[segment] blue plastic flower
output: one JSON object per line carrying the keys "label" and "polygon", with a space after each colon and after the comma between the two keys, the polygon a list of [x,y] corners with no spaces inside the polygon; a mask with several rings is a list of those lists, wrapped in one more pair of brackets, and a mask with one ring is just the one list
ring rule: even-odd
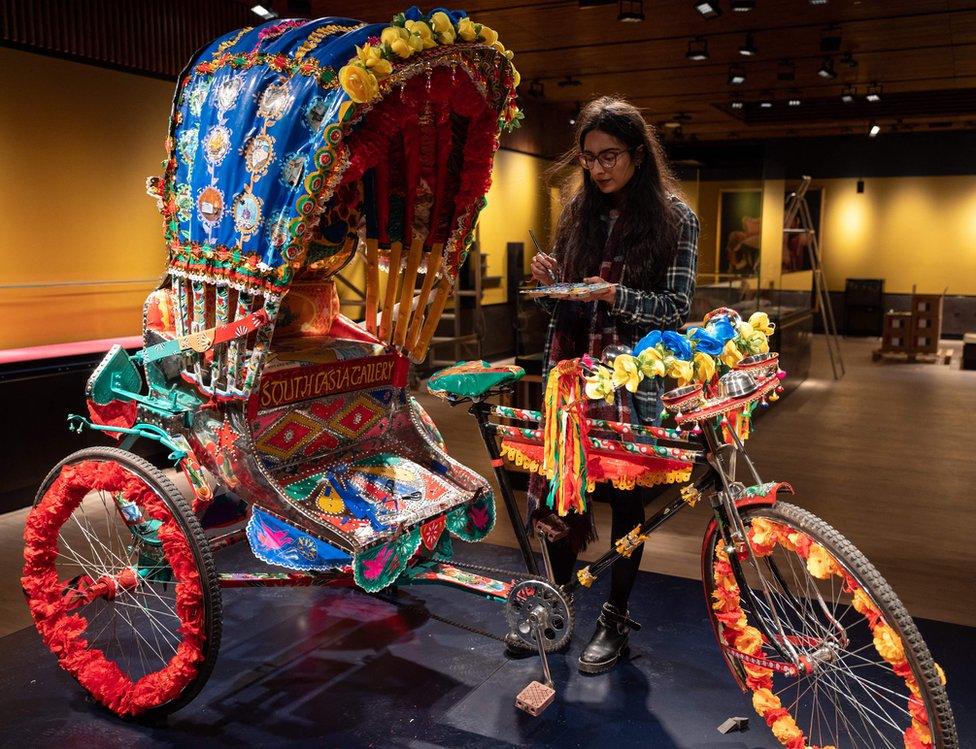
{"label": "blue plastic flower", "polygon": [[692,358],[692,349],[690,344],[685,336],[674,331],[665,331],[662,335],[662,340],[666,348],[670,349],[678,359],[689,360]]}
{"label": "blue plastic flower", "polygon": [[652,330],[638,341],[633,348],[633,355],[637,355],[647,349],[658,345],[662,340],[662,334],[660,330]]}
{"label": "blue plastic flower", "polygon": [[715,356],[721,353],[725,343],[701,327],[696,327],[689,330],[688,334],[688,338],[695,342],[695,350]]}
{"label": "blue plastic flower", "polygon": [[712,337],[720,341],[723,345],[730,340],[734,339],[736,335],[735,329],[728,318],[723,316],[713,320],[709,321],[706,327],[706,332]]}
{"label": "blue plastic flower", "polygon": [[424,16],[418,6],[412,6],[403,12],[406,20],[417,21],[423,20]]}

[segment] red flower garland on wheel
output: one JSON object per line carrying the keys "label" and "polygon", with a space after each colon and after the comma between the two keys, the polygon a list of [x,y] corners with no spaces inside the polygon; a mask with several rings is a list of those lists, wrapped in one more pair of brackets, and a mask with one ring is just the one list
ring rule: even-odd
{"label": "red flower garland on wheel", "polygon": [[[73,465],[66,465],[28,516],[25,529],[25,561],[22,584],[36,626],[45,644],[57,657],[60,664],[99,702],[119,715],[136,715],[176,699],[195,678],[202,660],[205,639],[203,590],[192,549],[176,517],[144,481],[115,462],[90,460]],[[88,620],[77,611],[75,596],[64,594],[65,584],[59,579],[55,564],[60,529],[86,496],[95,489],[121,495],[138,506],[145,515],[161,522],[157,534],[176,583],[176,612],[181,622],[179,630],[182,639],[172,657],[162,669],[145,675],[134,682],[99,649],[90,646],[86,638]]]}

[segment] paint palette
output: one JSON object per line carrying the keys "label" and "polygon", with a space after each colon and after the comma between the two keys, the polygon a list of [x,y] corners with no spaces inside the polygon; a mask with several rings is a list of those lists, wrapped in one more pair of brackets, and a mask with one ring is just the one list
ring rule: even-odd
{"label": "paint palette", "polygon": [[605,282],[597,283],[560,283],[529,288],[520,290],[521,294],[531,298],[540,297],[548,297],[558,299],[576,299],[604,291],[611,288],[612,284]]}

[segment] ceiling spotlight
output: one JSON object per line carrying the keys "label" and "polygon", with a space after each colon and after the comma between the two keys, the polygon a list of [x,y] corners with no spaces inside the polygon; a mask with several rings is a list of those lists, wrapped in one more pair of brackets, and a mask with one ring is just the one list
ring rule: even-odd
{"label": "ceiling spotlight", "polygon": [[737,95],[733,95],[730,99],[730,107],[734,110],[742,110],[744,107],[744,102],[741,96]]}
{"label": "ceiling spotlight", "polygon": [[866,101],[871,102],[877,102],[881,101],[882,87],[880,84],[874,83],[867,87]]}
{"label": "ceiling spotlight", "polygon": [[745,82],[746,78],[745,70],[741,66],[733,65],[729,68],[728,84],[733,85],[740,85]]}
{"label": "ceiling spotlight", "polygon": [[530,96],[541,99],[544,98],[544,85],[541,80],[535,79],[530,83],[528,92]]}
{"label": "ceiling spotlight", "polygon": [[747,33],[744,43],[739,48],[739,53],[744,56],[755,56],[758,51],[754,43],[752,33]]}
{"label": "ceiling spotlight", "polygon": [[790,90],[788,101],[788,107],[798,107],[802,104],[799,90],[794,88]]}
{"label": "ceiling spotlight", "polygon": [[621,22],[641,22],[645,20],[644,7],[643,0],[619,0],[617,20]]}
{"label": "ceiling spotlight", "polygon": [[277,13],[272,10],[270,10],[259,4],[258,4],[251,7],[251,11],[260,17],[266,20],[269,20],[277,17]]}
{"label": "ceiling spotlight", "polygon": [[834,69],[834,63],[832,57],[824,57],[820,68],[818,71],[818,75],[823,78],[828,79],[836,78],[837,74]]}
{"label": "ceiling spotlight", "polygon": [[881,129],[880,125],[876,123],[871,123],[868,133],[869,137],[874,138],[880,133]]}
{"label": "ceiling spotlight", "polygon": [[709,2],[695,2],[695,8],[704,18],[709,19],[717,17],[722,13],[721,9],[718,4],[717,0],[713,0]]}
{"label": "ceiling spotlight", "polygon": [[564,79],[558,81],[557,83],[558,87],[562,88],[569,87],[576,87],[582,85],[582,82],[571,75],[567,75]]}
{"label": "ceiling spotlight", "polygon": [[845,87],[841,95],[841,99],[843,103],[848,104],[853,103],[855,99],[857,93],[857,89],[853,85],[849,84],[845,86]]}
{"label": "ceiling spotlight", "polygon": [[770,109],[773,105],[773,98],[772,93],[768,91],[764,91],[761,96],[759,103],[760,108],[765,109]]}
{"label": "ceiling spotlight", "polygon": [[687,59],[695,61],[700,61],[709,59],[708,45],[707,40],[701,37],[698,37],[688,42],[688,48],[686,54]]}
{"label": "ceiling spotlight", "polygon": [[809,4],[813,6],[825,5],[828,4],[829,0],[809,0]]}
{"label": "ceiling spotlight", "polygon": [[784,81],[791,81],[795,80],[796,74],[796,66],[791,60],[783,60],[779,62],[777,72],[777,80]]}
{"label": "ceiling spotlight", "polygon": [[755,0],[731,0],[731,10],[736,13],[745,13],[754,10],[756,6]]}
{"label": "ceiling spotlight", "polygon": [[852,51],[848,50],[844,54],[841,59],[841,63],[850,69],[855,69],[859,67],[859,63],[854,57]]}

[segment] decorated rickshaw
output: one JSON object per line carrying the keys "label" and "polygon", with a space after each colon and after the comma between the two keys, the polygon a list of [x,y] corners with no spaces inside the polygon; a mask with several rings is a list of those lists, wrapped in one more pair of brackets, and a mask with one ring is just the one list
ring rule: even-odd
{"label": "decorated rickshaw", "polygon": [[[121,716],[155,717],[173,712],[195,698],[213,669],[221,638],[221,587],[351,584],[369,593],[408,583],[448,584],[503,603],[511,637],[539,651],[547,677],[519,694],[518,705],[536,715],[555,697],[545,654],[561,649],[573,634],[572,598],[678,511],[706,497],[714,516],[706,531],[702,560],[710,620],[733,676],[786,747],[859,745],[895,734],[907,746],[957,746],[942,677],[904,609],[865,558],[820,519],[776,499],[789,485],[762,482],[742,448],[753,408],[775,399],[781,373],[767,343],[768,321],[719,310],[689,334],[653,330],[635,350],[561,363],[550,375],[543,412],[491,404],[490,400],[511,390],[522,371],[481,362],[460,363],[431,377],[429,389],[454,404],[472,403],[526,567],[502,576],[451,559],[455,540],[480,541],[495,524],[495,500],[488,480],[450,457],[434,423],[407,388],[409,365],[424,359],[473,237],[502,130],[518,125],[517,71],[495,32],[459,12],[411,10],[382,25],[344,19],[278,20],[225,35],[201,51],[181,74],[174,101],[163,174],[148,184],[164,218],[169,267],[144,306],[144,348],[133,356],[117,346],[108,352],[85,388],[89,415],[69,420],[118,439],[119,447],[87,448],[64,458],[42,483],[26,525],[23,588],[43,643],[98,703]],[[553,584],[545,550],[563,531],[559,518],[585,508],[587,490],[602,480],[624,487],[685,484],[675,498],[564,587]],[[665,399],[675,427],[637,426],[587,418],[586,400],[620,397],[647,376],[678,380]],[[540,572],[505,471],[505,461],[550,477],[552,515],[532,524],[544,555]],[[361,323],[340,314],[335,277],[359,255],[363,256],[364,312]],[[244,540],[268,572],[216,571],[214,553]],[[187,500],[170,475],[130,451],[137,438],[158,442],[187,484]],[[811,726],[801,726],[813,686],[831,698],[813,704]],[[748,469],[749,484],[736,480],[737,464]]]}

